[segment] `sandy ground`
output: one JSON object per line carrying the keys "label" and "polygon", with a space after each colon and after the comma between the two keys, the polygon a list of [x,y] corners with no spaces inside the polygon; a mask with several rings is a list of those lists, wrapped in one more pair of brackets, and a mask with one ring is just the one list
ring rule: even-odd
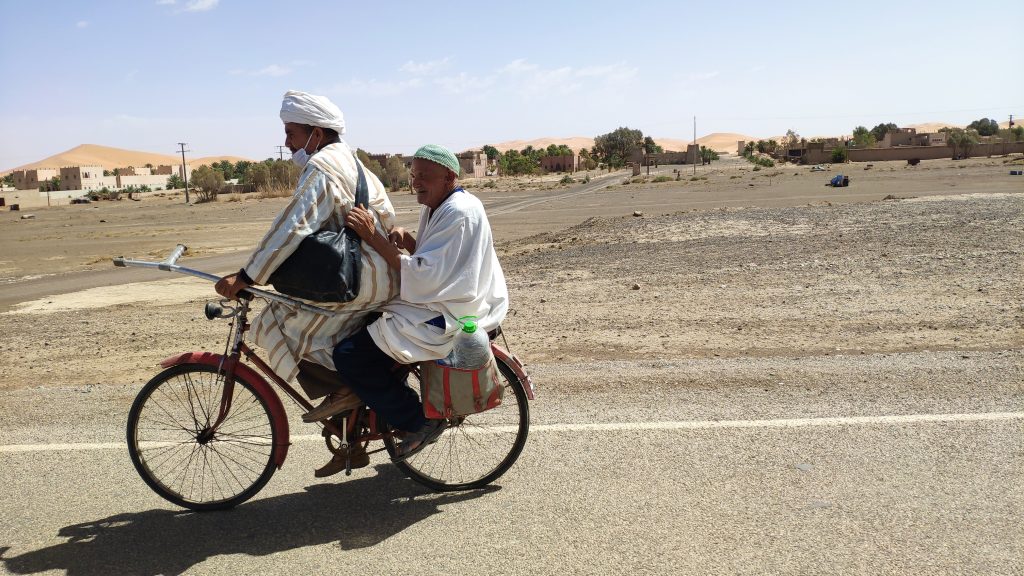
{"label": "sandy ground", "polygon": [[[596,179],[588,190],[541,181],[534,190],[478,188],[490,211],[513,303],[506,327],[513,348],[531,363],[549,363],[748,356],[841,355],[928,350],[998,350],[1019,348],[1024,339],[1021,293],[1024,241],[1024,181],[1006,175],[1002,158],[964,162],[934,161],[910,170],[895,163],[854,172],[850,188],[835,190],[820,185],[833,172],[811,173],[804,167],[771,170],[771,180],[742,163],[724,164],[678,181],[624,184],[622,173]],[[101,287],[9,303],[0,317],[3,389],[37,386],[84,386],[146,381],[160,359],[176,351],[221,348],[225,326],[202,318],[202,303],[213,294],[209,284],[186,277]],[[106,270],[117,280],[108,259],[119,254],[160,260],[176,242],[188,243],[193,255],[244,253],[260,237],[284,199],[253,200],[186,206],[178,198],[153,198],[140,202],[108,202],[38,211],[35,220],[20,220],[17,213],[3,213],[0,222],[0,290],[10,294],[27,281],[46,283],[75,271]],[[410,194],[393,196],[401,224],[414,226],[417,208]]]}

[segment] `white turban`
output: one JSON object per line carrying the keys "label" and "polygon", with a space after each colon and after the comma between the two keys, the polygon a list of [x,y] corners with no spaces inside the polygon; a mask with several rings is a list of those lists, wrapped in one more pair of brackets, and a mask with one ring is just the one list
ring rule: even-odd
{"label": "white turban", "polygon": [[281,120],[286,123],[294,123],[333,129],[340,135],[345,133],[345,125],[343,115],[339,108],[327,98],[298,91],[288,91],[284,96],[280,113]]}

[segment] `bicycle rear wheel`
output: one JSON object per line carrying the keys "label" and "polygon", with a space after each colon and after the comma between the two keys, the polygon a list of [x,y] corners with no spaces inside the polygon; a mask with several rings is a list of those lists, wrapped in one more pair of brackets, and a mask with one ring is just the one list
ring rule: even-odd
{"label": "bicycle rear wheel", "polygon": [[[513,465],[525,445],[529,428],[529,410],[526,392],[511,368],[498,359],[497,364],[502,376],[502,385],[505,389],[502,404],[485,412],[452,419],[450,427],[433,443],[405,461],[395,463],[408,477],[437,491],[451,491],[481,488],[495,481]],[[390,455],[394,456],[395,442],[391,437],[385,437],[385,444]],[[418,381],[413,388],[418,390]]]}
{"label": "bicycle rear wheel", "polygon": [[245,382],[235,379],[230,412],[213,434],[208,431],[217,417],[223,394],[224,378],[214,366],[187,364],[171,367],[158,374],[143,387],[131,407],[127,425],[127,441],[132,462],[143,480],[160,496],[177,505],[197,511],[227,509],[242,503],[257,493],[269,480],[275,470],[274,463],[278,444],[267,402]]}

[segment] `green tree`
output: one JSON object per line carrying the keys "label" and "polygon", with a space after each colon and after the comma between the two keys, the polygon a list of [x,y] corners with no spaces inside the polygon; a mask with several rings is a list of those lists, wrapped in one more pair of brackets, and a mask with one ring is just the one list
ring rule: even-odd
{"label": "green tree", "polygon": [[876,140],[873,133],[864,126],[857,126],[853,131],[852,137],[854,146],[858,148],[870,148],[876,144]]}
{"label": "green tree", "polygon": [[587,170],[595,169],[597,166],[597,162],[593,158],[590,151],[586,148],[582,148],[579,152],[580,163],[580,169]]}
{"label": "green tree", "polygon": [[532,174],[539,171],[539,158],[535,150],[528,146],[527,148],[522,151],[510,150],[501,155],[498,162],[500,172],[504,175],[513,175]]}
{"label": "green tree", "polygon": [[394,191],[406,188],[409,184],[410,179],[409,172],[404,163],[398,156],[389,156],[384,167],[385,177],[384,181],[390,190]]}
{"label": "green tree", "polygon": [[719,160],[719,155],[716,150],[700,145],[700,153],[702,164],[710,164],[714,160]]}
{"label": "green tree", "polygon": [[246,172],[246,183],[254,185],[257,188],[266,188],[270,186],[271,178],[270,165],[265,162],[258,162],[251,165]]}
{"label": "green tree", "polygon": [[200,193],[197,202],[209,201],[216,198],[216,196],[224,186],[225,180],[221,172],[206,165],[203,165],[193,171],[191,179],[191,183]]}
{"label": "green tree", "polygon": [[179,189],[184,188],[184,181],[180,176],[176,174],[172,174],[167,181],[166,188],[170,190],[171,189]]}
{"label": "green tree", "polygon": [[848,158],[848,149],[844,146],[840,145],[833,148],[831,156],[831,161],[834,163],[843,163],[847,162]]}
{"label": "green tree", "polygon": [[608,166],[609,172],[614,168],[621,168],[631,159],[634,153],[642,149],[644,144],[644,137],[641,131],[624,127],[620,127],[614,131],[596,137],[594,149],[598,158]]}
{"label": "green tree", "polygon": [[877,125],[871,129],[871,134],[874,138],[876,142],[882,142],[886,133],[891,131],[895,131],[900,128],[894,123],[883,123]]}
{"label": "green tree", "polygon": [[224,180],[230,180],[235,178],[235,169],[233,165],[230,161],[226,160],[221,161],[217,162],[213,165],[214,170],[218,170],[222,173]]}
{"label": "green tree", "polygon": [[379,162],[369,157],[368,153],[361,149],[357,149],[357,155],[362,164],[383,182],[385,179],[384,169]]}
{"label": "green tree", "polygon": [[61,189],[61,178],[58,176],[53,176],[49,181],[48,185],[48,189],[56,191]]}
{"label": "green tree", "polygon": [[979,141],[978,136],[978,132],[973,129],[951,128],[941,129],[941,131],[947,132],[947,140],[952,148],[953,152],[952,157],[956,159],[969,157],[972,149]]}
{"label": "green tree", "polygon": [[13,173],[5,175],[2,179],[2,185],[5,187],[14,187],[14,180]]}
{"label": "green tree", "polygon": [[979,136],[991,136],[997,134],[999,131],[998,123],[995,119],[983,118],[970,123],[967,127],[968,130],[972,129],[976,131]]}
{"label": "green tree", "polygon": [[783,144],[786,149],[796,148],[800,145],[801,141],[800,135],[793,130],[788,128]]}
{"label": "green tree", "polygon": [[1016,126],[1007,130],[1008,135],[1006,139],[1013,142],[1024,141],[1024,126]]}
{"label": "green tree", "polygon": [[245,160],[239,160],[234,166],[234,178],[238,178],[240,183],[249,183],[248,177],[248,173],[253,164],[252,162]]}
{"label": "green tree", "polygon": [[488,145],[482,146],[482,150],[487,157],[490,162],[496,161],[500,154],[500,153],[494,146]]}
{"label": "green tree", "polygon": [[644,152],[648,154],[659,153],[663,153],[664,151],[663,147],[657,144],[651,136],[646,136],[643,141],[643,146]]}
{"label": "green tree", "polygon": [[277,188],[294,189],[298,182],[298,178],[301,173],[301,169],[289,160],[279,160],[272,160],[269,165],[270,173],[270,186]]}

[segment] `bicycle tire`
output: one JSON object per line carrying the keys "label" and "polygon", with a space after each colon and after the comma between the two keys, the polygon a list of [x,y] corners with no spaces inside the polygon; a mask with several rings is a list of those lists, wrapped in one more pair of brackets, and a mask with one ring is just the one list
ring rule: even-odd
{"label": "bicycle tire", "polygon": [[[436,441],[405,461],[395,463],[409,478],[434,490],[441,492],[477,489],[492,483],[504,474],[515,462],[524,448],[529,433],[529,407],[526,392],[514,371],[498,358],[497,365],[504,381],[505,391],[502,404],[491,410],[467,416],[456,426],[448,428]],[[490,436],[508,440],[498,444],[481,442],[472,437],[479,435],[485,440]],[[384,441],[389,454],[394,457],[396,442],[387,436]],[[487,454],[493,444],[494,458]]]}
{"label": "bicycle tire", "polygon": [[200,432],[216,418],[223,390],[223,377],[213,365],[185,364],[170,367],[153,377],[140,391],[130,409],[127,424],[127,442],[131,459],[138,473],[150,488],[163,498],[179,506],[197,511],[225,510],[238,505],[252,497],[264,487],[274,473],[279,442],[267,402],[250,384],[236,377],[231,410],[215,434],[202,442]]}

